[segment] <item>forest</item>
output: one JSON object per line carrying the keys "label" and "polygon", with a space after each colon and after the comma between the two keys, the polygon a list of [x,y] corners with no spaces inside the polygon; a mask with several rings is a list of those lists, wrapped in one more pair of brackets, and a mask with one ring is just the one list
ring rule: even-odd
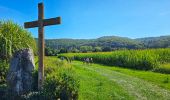
{"label": "forest", "polygon": [[130,49],[145,49],[162,48],[169,48],[170,46],[170,36],[151,37],[142,38],[132,39],[126,37],[110,36],[105,36],[95,39],[47,39],[45,40],[46,46],[46,55],[49,56],[56,55],[59,53],[65,53],[70,52],[74,53],[83,52],[103,52],[119,50]]}

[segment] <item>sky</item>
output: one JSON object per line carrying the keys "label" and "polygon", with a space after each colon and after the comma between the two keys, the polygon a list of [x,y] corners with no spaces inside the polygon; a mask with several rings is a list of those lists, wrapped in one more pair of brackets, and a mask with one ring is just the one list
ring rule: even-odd
{"label": "sky", "polygon": [[[170,35],[170,0],[0,0],[0,20],[12,20],[17,23],[23,26],[25,22],[33,21],[38,19],[38,3],[44,1],[45,18],[51,18],[60,16],[62,18],[62,22],[60,25],[48,26],[45,27],[45,38],[48,39],[63,38],[86,39],[97,38],[103,36],[117,36],[133,38],[152,37],[166,35]],[[34,37],[38,37],[38,28],[32,28],[27,30],[30,31]]]}

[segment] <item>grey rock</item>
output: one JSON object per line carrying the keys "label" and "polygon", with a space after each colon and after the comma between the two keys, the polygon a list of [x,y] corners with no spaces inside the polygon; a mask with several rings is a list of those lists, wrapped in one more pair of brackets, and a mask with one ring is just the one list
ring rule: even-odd
{"label": "grey rock", "polygon": [[18,94],[16,95],[21,95],[28,92],[32,89],[33,78],[32,77],[32,73],[35,67],[34,58],[34,57],[33,53],[31,49],[22,49],[18,51],[14,53],[14,54],[10,62],[10,66],[9,71],[7,77],[7,81],[9,89],[10,92],[13,93]]}

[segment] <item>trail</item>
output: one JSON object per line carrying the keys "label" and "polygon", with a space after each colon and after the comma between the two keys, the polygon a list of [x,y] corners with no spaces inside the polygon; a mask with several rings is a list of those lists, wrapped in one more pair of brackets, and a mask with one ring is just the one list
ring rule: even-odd
{"label": "trail", "polygon": [[131,96],[136,100],[170,100],[170,91],[164,89],[152,83],[146,81],[142,79],[137,78],[133,76],[127,75],[126,74],[115,71],[105,68],[103,67],[106,67],[98,64],[86,65],[81,62],[75,61],[74,63],[73,61],[73,66],[79,66],[77,67],[83,68],[87,70],[92,73],[95,72],[96,72],[102,76],[103,76],[109,80],[110,81],[115,82],[125,90],[129,93],[127,94]]}

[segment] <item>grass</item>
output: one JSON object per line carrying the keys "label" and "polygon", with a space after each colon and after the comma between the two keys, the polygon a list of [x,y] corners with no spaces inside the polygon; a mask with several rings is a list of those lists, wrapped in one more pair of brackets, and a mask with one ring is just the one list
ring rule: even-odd
{"label": "grass", "polygon": [[113,67],[98,64],[86,65],[81,62],[75,60],[72,64],[76,70],[76,74],[78,75],[80,80],[80,84],[79,99],[82,100],[86,99],[89,100],[110,100],[117,99],[134,100],[138,99],[161,100],[166,100],[170,98],[170,84],[165,82],[166,80],[167,82],[167,78],[170,78],[170,75],[163,74],[146,71],[140,71],[127,69],[111,66]]}
{"label": "grass", "polygon": [[160,68],[158,68],[153,71],[163,73],[170,74],[170,63],[164,63],[166,64],[162,64],[158,67]]}
{"label": "grass", "polygon": [[115,67],[102,66],[103,69],[106,67],[106,69],[108,69],[121,73],[135,77],[139,78],[152,83],[157,85],[165,89],[166,89],[170,90],[170,82],[164,82],[167,81],[167,78],[170,79],[170,74],[154,73],[156,72],[146,71],[135,70],[123,68],[117,67]]}
{"label": "grass", "polygon": [[122,88],[116,83],[113,81],[109,80],[105,77],[101,75],[94,71],[89,71],[89,70],[78,65],[74,65],[76,73],[80,80],[79,98],[79,100],[107,100],[105,99],[109,100],[128,99],[133,99],[133,97],[129,96],[127,92],[127,91]]}
{"label": "grass", "polygon": [[[53,69],[53,67],[62,68],[60,67],[66,66],[74,70],[74,75],[78,77],[77,79],[80,81],[80,85],[78,93],[79,94],[78,99],[79,100],[139,100],[168,100],[170,97],[170,84],[169,80],[170,78],[170,74],[165,74],[157,73],[149,71],[133,70],[131,69],[112,66],[108,66],[99,64],[94,64],[88,65],[83,63],[79,61],[74,61],[70,64],[65,61],[61,61],[56,57],[45,57],[45,73],[49,73],[54,70],[47,69],[49,68]],[[164,68],[169,68],[169,64],[165,64],[161,66]],[[37,56],[34,61],[37,62]],[[37,69],[37,65],[36,63],[36,67]]]}

